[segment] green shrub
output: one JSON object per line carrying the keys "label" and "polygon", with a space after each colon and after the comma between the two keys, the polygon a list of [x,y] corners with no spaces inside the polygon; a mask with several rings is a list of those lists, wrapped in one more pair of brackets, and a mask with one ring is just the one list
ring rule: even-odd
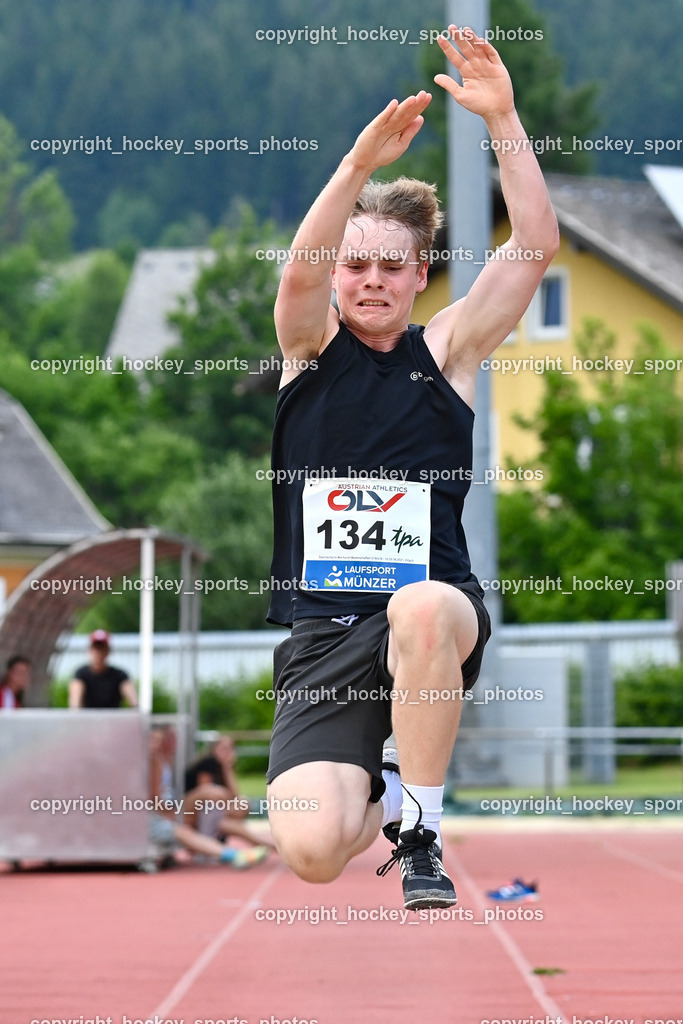
{"label": "green shrub", "polygon": [[[671,666],[650,664],[629,670],[616,680],[615,695],[615,713],[616,725],[622,727],[670,727],[683,728],[683,665]],[[654,743],[666,742],[676,745],[678,741],[672,739],[667,741],[650,741]],[[661,756],[654,755],[650,760],[659,760]]]}
{"label": "green shrub", "polygon": [[616,688],[616,725],[626,727],[683,727],[683,665],[673,666],[650,665],[630,670],[617,679]]}
{"label": "green shrub", "polygon": [[170,693],[164,686],[154,683],[152,701],[152,713],[157,714],[173,714],[177,709],[177,700],[174,694]]}
{"label": "green shrub", "polygon": [[[269,691],[272,687],[272,672],[266,671],[257,676],[228,683],[212,682],[201,685],[199,692],[199,727],[203,730],[217,730],[223,732],[239,730],[270,730],[272,726],[275,702],[256,698],[258,690]],[[253,772],[265,773],[268,757],[265,748],[263,754],[240,754],[238,768],[239,773]]]}
{"label": "green shrub", "polygon": [[222,683],[218,681],[202,684],[199,690],[199,728],[205,730],[214,729],[219,731],[238,730],[263,730],[272,728],[274,702],[256,698],[256,694],[258,690],[269,691],[272,687],[272,672],[266,671],[255,677],[228,683]]}
{"label": "green shrub", "polygon": [[59,680],[54,680],[51,684],[49,692],[49,702],[48,706],[51,708],[68,708],[68,694],[69,680]]}

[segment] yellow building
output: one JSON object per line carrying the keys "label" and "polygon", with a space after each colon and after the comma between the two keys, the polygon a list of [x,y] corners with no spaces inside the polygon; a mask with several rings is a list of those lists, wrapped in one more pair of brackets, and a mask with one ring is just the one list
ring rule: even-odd
{"label": "yellow building", "polygon": [[[683,383],[683,225],[676,216],[675,189],[683,196],[683,170],[671,168],[648,168],[648,182],[551,174],[545,176],[560,226],[561,246],[519,327],[492,357],[492,407],[494,411],[494,452],[496,464],[505,465],[508,456],[515,464],[532,462],[538,446],[532,434],[513,423],[513,413],[532,414],[539,406],[543,390],[543,374],[547,368],[560,369],[579,380],[583,389],[592,387],[602,370],[582,365],[575,341],[585,318],[599,318],[617,337],[612,358],[631,361],[637,341],[639,323],[649,322],[681,358],[676,374]],[[412,320],[425,324],[436,311],[449,303],[448,269],[444,262],[432,268],[427,290],[416,298]],[[508,239],[510,230],[499,188],[496,184],[494,247]],[[615,372],[633,373],[638,367],[625,361]]]}

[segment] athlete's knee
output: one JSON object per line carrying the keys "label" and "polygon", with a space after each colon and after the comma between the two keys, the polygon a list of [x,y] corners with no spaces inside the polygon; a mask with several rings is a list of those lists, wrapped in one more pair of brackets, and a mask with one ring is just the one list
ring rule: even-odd
{"label": "athlete's knee", "polygon": [[335,844],[322,837],[296,836],[274,833],[275,842],[281,856],[287,865],[299,878],[310,883],[329,883],[340,875],[346,863],[343,851],[339,843]]}
{"label": "athlete's knee", "polygon": [[392,630],[402,633],[417,633],[422,636],[428,636],[443,632],[451,634],[456,616],[456,611],[453,600],[453,589],[435,581],[426,581],[404,586],[393,595],[388,604],[387,613]]}
{"label": "athlete's knee", "polygon": [[342,871],[348,859],[349,835],[350,829],[346,827],[343,816],[337,813],[330,813],[328,808],[319,805],[319,809],[313,814],[278,812],[270,812],[269,819],[273,838],[280,854],[287,865],[303,880],[314,883],[325,883],[334,880]]}

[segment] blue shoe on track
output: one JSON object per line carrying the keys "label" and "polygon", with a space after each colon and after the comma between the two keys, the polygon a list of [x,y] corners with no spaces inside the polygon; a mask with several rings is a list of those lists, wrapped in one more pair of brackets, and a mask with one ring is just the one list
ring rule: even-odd
{"label": "blue shoe on track", "polygon": [[496,890],[488,891],[486,896],[495,901],[500,902],[521,903],[538,901],[539,897],[536,883],[527,884],[520,879],[515,879],[512,883],[502,886]]}

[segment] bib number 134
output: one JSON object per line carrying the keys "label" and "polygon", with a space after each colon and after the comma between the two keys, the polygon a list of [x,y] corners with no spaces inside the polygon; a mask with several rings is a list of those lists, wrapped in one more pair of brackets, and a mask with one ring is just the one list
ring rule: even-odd
{"label": "bib number 134", "polygon": [[[338,532],[342,535],[338,542],[339,547],[345,550],[354,550],[361,544],[370,546],[380,552],[387,543],[384,534],[384,522],[380,520],[376,521],[360,536],[361,527],[355,519],[345,519],[338,524]],[[317,533],[323,535],[324,541],[324,549],[329,550],[333,548],[333,519],[327,519],[317,528]]]}
{"label": "bib number 134", "polygon": [[430,539],[430,488],[428,484],[412,482],[397,484],[342,478],[344,479],[306,482],[303,493],[304,561],[302,584],[310,589],[364,590],[369,589],[395,590],[406,584],[428,579]]}

